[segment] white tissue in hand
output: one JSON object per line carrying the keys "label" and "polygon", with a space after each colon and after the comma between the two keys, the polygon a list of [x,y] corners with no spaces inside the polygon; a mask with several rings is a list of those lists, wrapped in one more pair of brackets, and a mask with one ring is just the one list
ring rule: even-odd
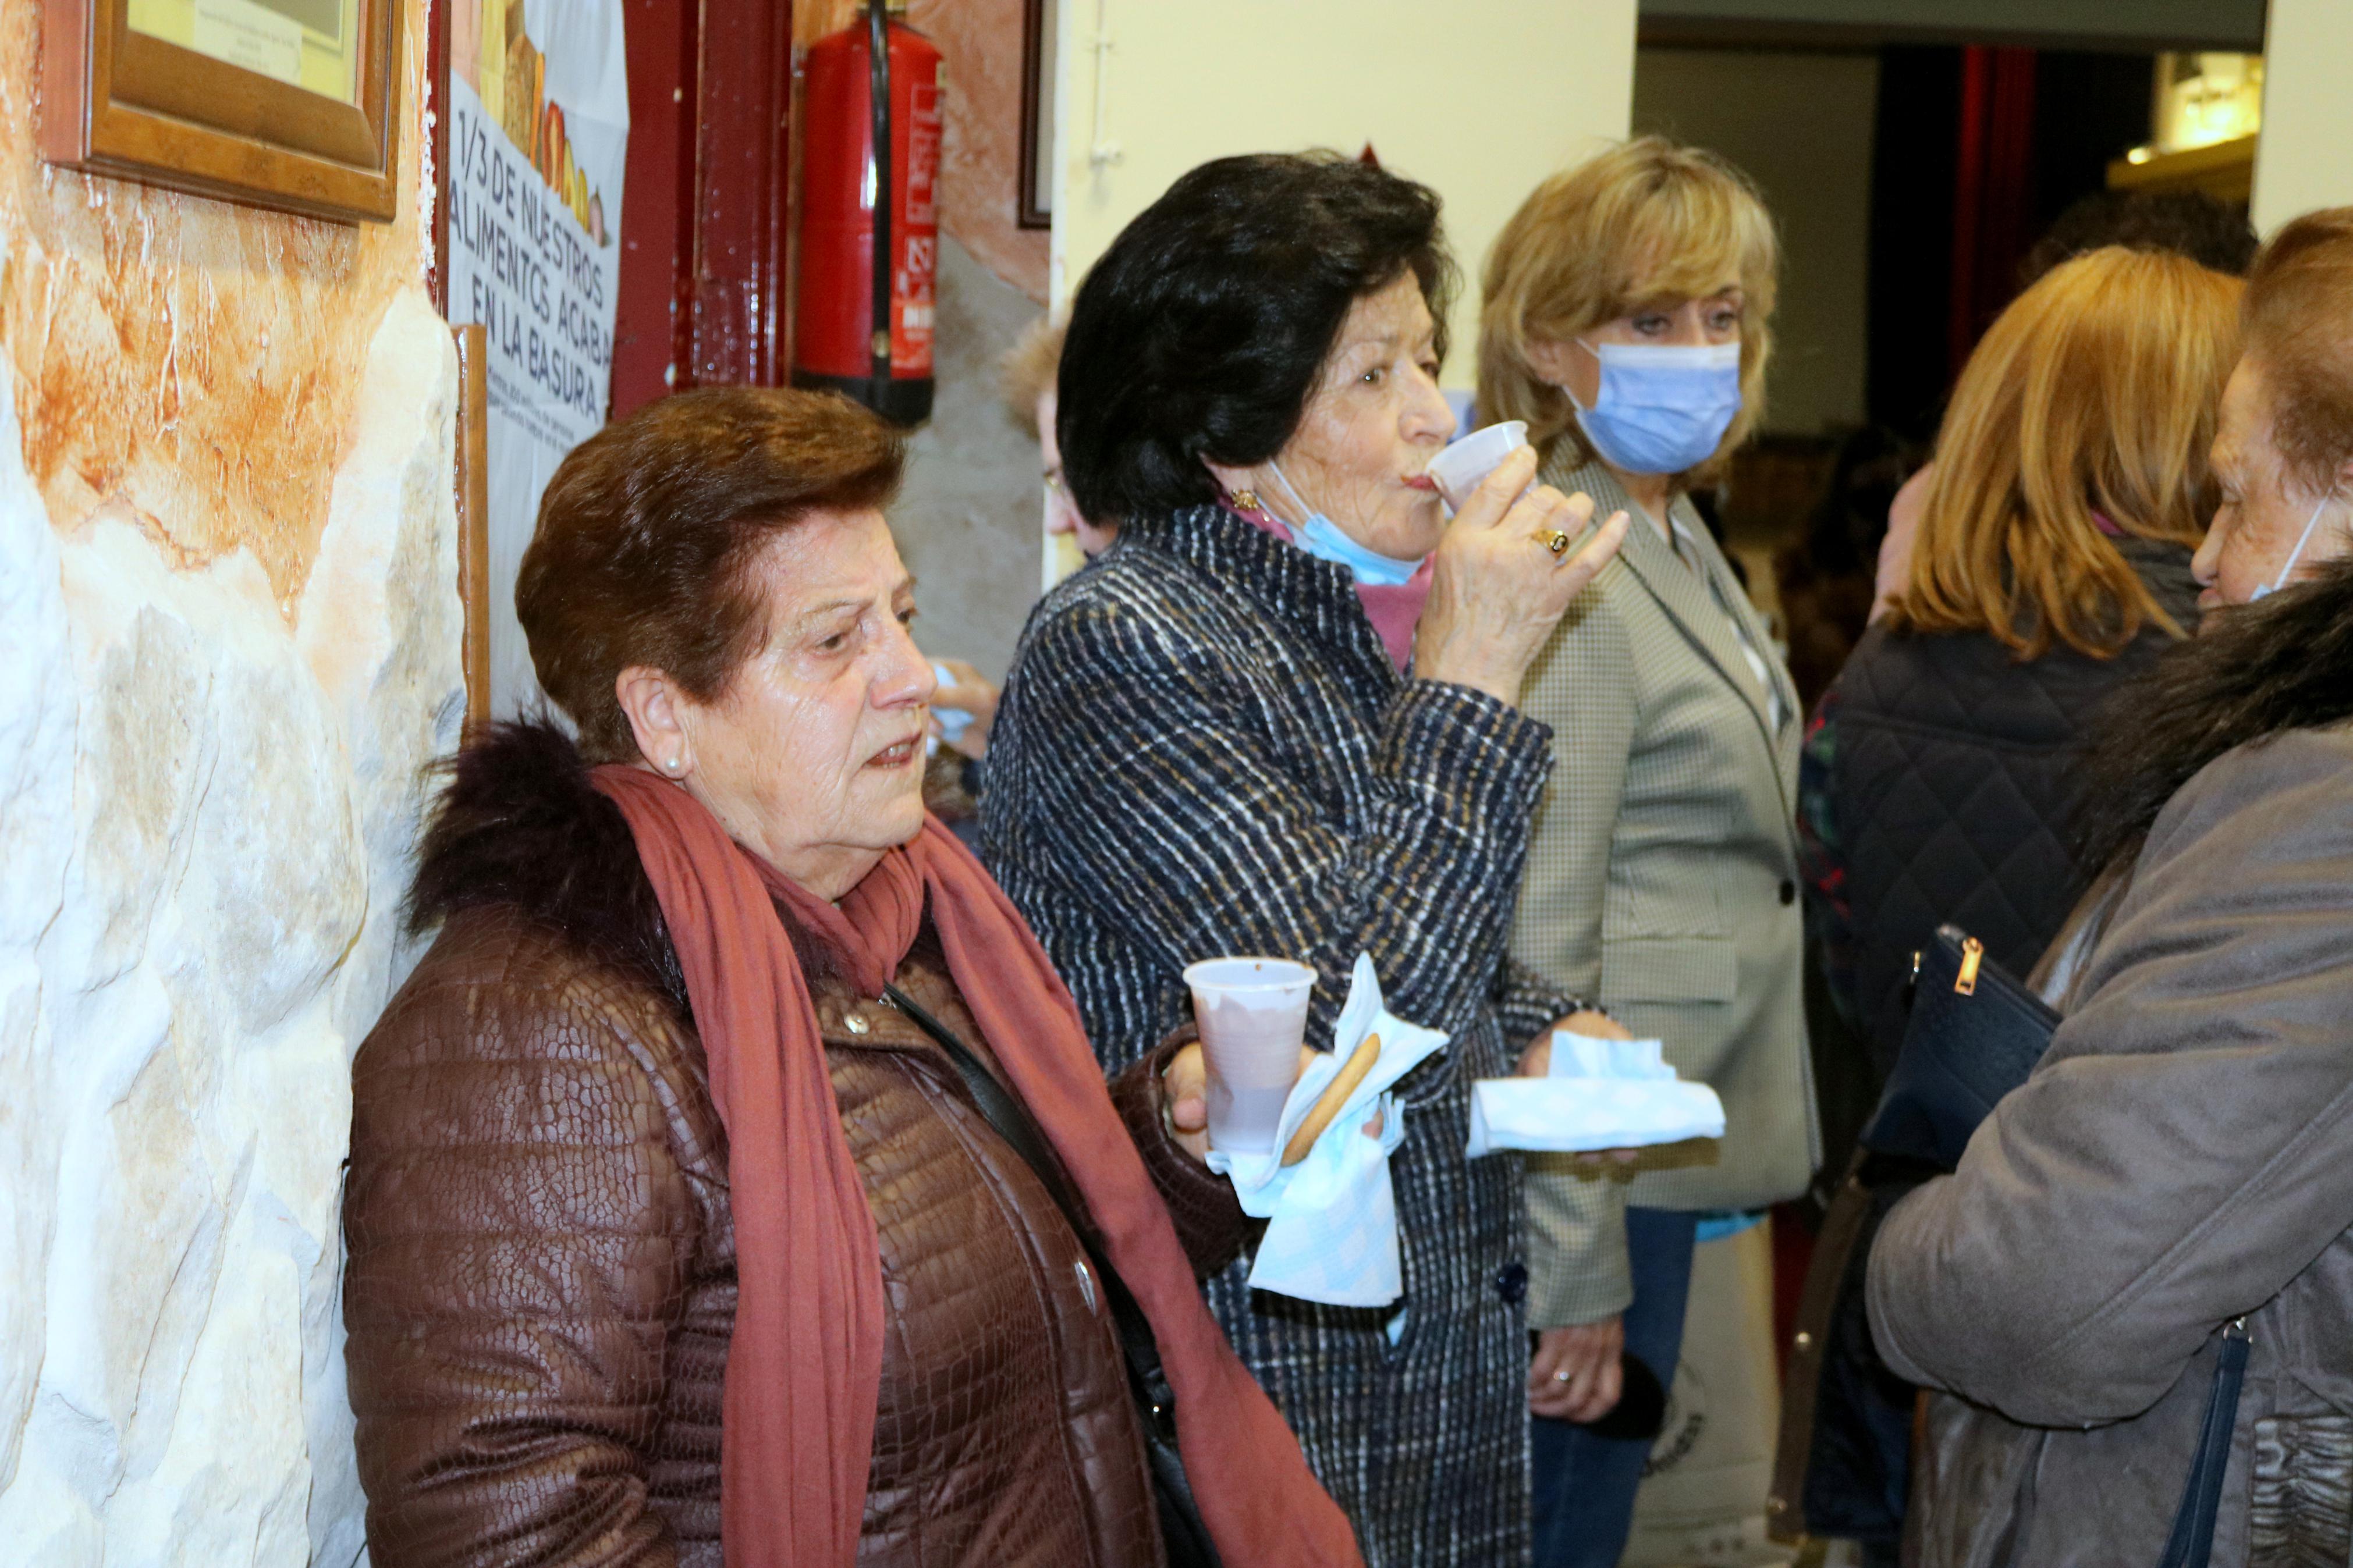
{"label": "white tissue in hand", "polygon": [[1479,1080],[1473,1087],[1467,1158],[1476,1158],[1504,1148],[1549,1152],[1586,1152],[1644,1146],[1724,1135],[1725,1123],[1721,1100],[1708,1085],[1682,1081],[1664,1059],[1660,1040],[1617,1040],[1555,1030],[1548,1077]]}
{"label": "white tissue in hand", "polygon": [[[1403,1118],[1388,1091],[1395,1083],[1449,1041],[1446,1034],[1410,1024],[1387,1012],[1369,955],[1358,956],[1349,995],[1334,1030],[1334,1049],[1310,1065],[1288,1095],[1271,1154],[1234,1153],[1211,1148],[1208,1167],[1230,1177],[1244,1212],[1267,1220],[1249,1279],[1252,1288],[1330,1305],[1382,1307],[1402,1296],[1402,1269],[1388,1156],[1404,1140]],[[1283,1167],[1280,1152],[1368,1033],[1379,1035],[1378,1058],[1298,1164]],[[1364,1135],[1376,1113],[1386,1113],[1378,1139]]]}

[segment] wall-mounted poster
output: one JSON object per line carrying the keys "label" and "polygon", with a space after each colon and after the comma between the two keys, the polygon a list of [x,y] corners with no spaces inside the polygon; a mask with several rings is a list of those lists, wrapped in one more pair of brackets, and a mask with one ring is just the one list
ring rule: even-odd
{"label": "wall-mounted poster", "polygon": [[488,584],[491,703],[497,717],[512,717],[540,694],[513,606],[514,583],[545,484],[563,456],[604,423],[608,403],[619,259],[617,236],[628,126],[621,0],[449,0],[447,181],[447,305],[451,322],[480,322],[487,341]]}

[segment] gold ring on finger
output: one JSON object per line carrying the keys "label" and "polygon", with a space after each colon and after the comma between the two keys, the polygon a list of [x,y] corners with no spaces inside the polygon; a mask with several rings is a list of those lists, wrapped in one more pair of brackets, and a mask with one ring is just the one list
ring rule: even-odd
{"label": "gold ring on finger", "polygon": [[1568,533],[1556,529],[1537,530],[1532,537],[1544,545],[1556,560],[1566,555],[1572,542],[1572,538]]}

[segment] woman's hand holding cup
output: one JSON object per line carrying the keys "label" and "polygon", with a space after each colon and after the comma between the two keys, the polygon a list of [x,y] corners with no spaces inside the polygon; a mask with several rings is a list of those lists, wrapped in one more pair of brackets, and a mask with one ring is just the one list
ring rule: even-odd
{"label": "woman's hand holding cup", "polygon": [[[1164,1114],[1171,1138],[1194,1160],[1206,1163],[1209,1147],[1206,1058],[1198,1040],[1182,1045],[1173,1053],[1163,1073]],[[1303,1076],[1318,1054],[1314,1047],[1303,1045],[1298,1047],[1298,1073]],[[1385,1112],[1374,1116],[1363,1128],[1365,1135],[1377,1139],[1385,1130]]]}
{"label": "woman's hand holding cup", "polygon": [[1434,556],[1432,587],[1416,635],[1414,666],[1417,677],[1472,687],[1516,706],[1525,675],[1570,603],[1616,554],[1629,523],[1626,512],[1615,514],[1572,554],[1560,541],[1576,539],[1590,523],[1593,503],[1582,494],[1567,498],[1550,486],[1531,486],[1538,462],[1533,447],[1513,451],[1479,487],[1454,518]]}
{"label": "woman's hand holding cup", "polygon": [[[1171,1137],[1193,1159],[1206,1163],[1209,1147],[1207,1062],[1201,1045],[1195,1039],[1176,1049],[1163,1073],[1164,1112]],[[1298,1072],[1303,1074],[1316,1058],[1314,1048],[1302,1044],[1298,1048]]]}

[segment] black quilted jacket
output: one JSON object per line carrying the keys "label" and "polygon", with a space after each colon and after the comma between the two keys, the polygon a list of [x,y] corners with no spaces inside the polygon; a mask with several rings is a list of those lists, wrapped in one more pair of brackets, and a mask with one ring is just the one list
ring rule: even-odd
{"label": "black quilted jacket", "polygon": [[[2021,977],[2034,965],[2080,894],[2086,872],[2074,859],[2075,783],[2091,724],[2109,695],[2147,667],[2171,637],[2152,625],[2117,658],[2098,661],[2062,646],[2023,665],[1987,634],[1902,635],[1873,626],[1851,658],[1827,702],[1837,730],[1827,793],[1830,837],[1841,862],[1852,943],[1854,1005],[1883,1075],[1901,1041],[1911,955],[1927,943],[1939,923],[1952,922],[1985,942],[1988,955]],[[2187,549],[2127,538],[2116,542],[2160,605],[2184,629],[2194,629],[2198,614]]]}

